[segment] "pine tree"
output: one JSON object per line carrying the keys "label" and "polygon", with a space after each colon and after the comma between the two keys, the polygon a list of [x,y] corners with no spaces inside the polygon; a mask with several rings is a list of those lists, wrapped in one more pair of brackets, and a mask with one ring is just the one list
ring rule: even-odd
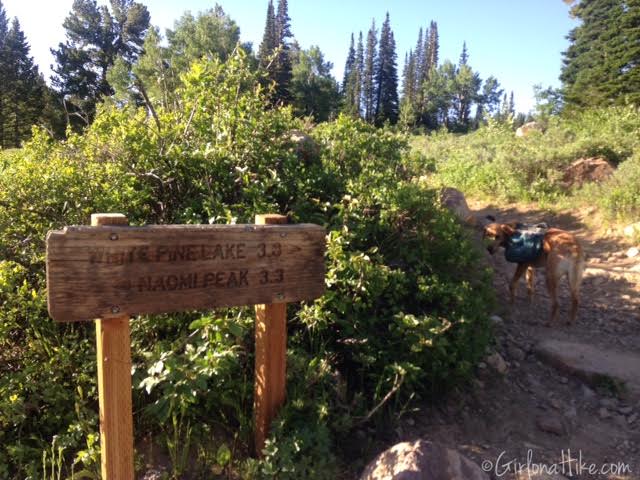
{"label": "pine tree", "polygon": [[500,110],[500,114],[499,119],[502,121],[509,121],[514,119],[515,113],[514,93],[512,90],[508,97],[506,92],[504,93]]}
{"label": "pine tree", "polygon": [[459,130],[467,131],[471,126],[471,120],[470,115],[472,105],[481,101],[481,96],[479,92],[482,82],[479,75],[472,70],[468,63],[469,56],[465,41],[464,42],[456,73],[454,93],[454,104],[453,106],[456,118],[456,125]]}
{"label": "pine tree", "polygon": [[290,25],[290,18],[288,14],[288,5],[287,0],[279,0],[275,22],[275,26],[277,45],[280,49],[277,56],[276,63],[276,100],[285,103],[289,103],[291,99],[290,87],[292,75],[292,66],[291,51],[289,43],[289,39],[293,38]]}
{"label": "pine tree", "polygon": [[353,83],[354,87],[354,111],[360,118],[362,115],[363,82],[364,74],[364,47],[362,30],[361,32],[360,30],[356,52],[356,64]]}
{"label": "pine tree", "polygon": [[514,93],[515,92],[511,91],[509,99],[508,107],[508,111],[509,115],[514,116],[515,114],[515,108]]}
{"label": "pine tree", "polygon": [[423,29],[424,28],[420,27],[418,37],[414,51],[413,57],[414,63],[414,77],[411,82],[415,85],[419,85],[422,83],[424,76],[424,68],[426,64],[426,59],[424,53],[424,42]]}
{"label": "pine tree", "polygon": [[466,43],[464,40],[463,44],[463,48],[460,56],[459,63],[459,68],[468,64],[468,57],[469,59]]}
{"label": "pine tree", "polygon": [[502,121],[506,121],[508,117],[508,104],[507,95],[506,91],[503,95],[502,100],[500,106],[500,112],[498,116],[498,120]]}
{"label": "pine tree", "polygon": [[291,31],[290,22],[291,20],[288,14],[288,4],[287,0],[279,0],[278,5],[277,12],[275,20],[276,32],[276,37],[279,43],[288,46],[288,39],[293,38]]}
{"label": "pine tree", "polygon": [[572,3],[571,15],[581,21],[578,27],[572,30],[569,35],[570,46],[564,54],[561,76],[566,103],[570,106],[596,106],[629,103],[640,105],[640,7],[637,1],[617,0],[580,0]]}
{"label": "pine tree", "polygon": [[5,127],[8,118],[7,103],[8,105],[10,95],[6,87],[7,85],[7,75],[8,71],[4,68],[8,65],[7,56],[4,46],[6,42],[6,38],[8,33],[8,21],[4,7],[1,0],[0,1],[0,147],[5,147]]}
{"label": "pine tree", "polygon": [[364,118],[368,123],[373,123],[375,116],[375,112],[377,93],[376,89],[377,85],[375,78],[378,62],[376,49],[377,45],[377,34],[375,26],[375,20],[372,20],[372,25],[367,35],[366,51],[364,57],[364,65],[362,86],[362,90],[364,113]]}
{"label": "pine tree", "polygon": [[429,53],[428,69],[430,70],[438,67],[439,55],[439,39],[437,23],[435,21],[431,21],[429,31],[428,51]]}
{"label": "pine tree", "polygon": [[416,90],[414,108],[419,124],[426,125],[434,124],[433,115],[428,112],[428,104],[430,101],[426,95],[426,91],[433,92],[433,89],[426,84],[430,81],[431,73],[438,67],[438,35],[436,22],[431,21],[429,28],[425,29],[425,34],[422,42],[419,41],[416,47],[420,49],[420,64],[416,63],[416,75],[415,86]]}
{"label": "pine tree", "polygon": [[426,55],[425,44],[428,39],[428,30],[426,31],[426,35],[423,35],[423,29],[420,27],[418,38],[414,53],[414,63],[412,84],[414,92],[412,96],[412,110],[418,113],[422,112],[424,105],[424,99],[422,86],[428,75],[427,68],[428,60],[428,56]]}
{"label": "pine tree", "polygon": [[405,57],[405,60],[403,74],[403,100],[409,101],[412,105],[415,103],[416,87],[416,83],[415,81],[416,77],[415,73],[416,67],[416,57],[413,51],[411,49]]}
{"label": "pine tree", "polygon": [[343,97],[343,111],[349,115],[354,116],[359,116],[360,100],[360,96],[361,90],[360,85],[361,73],[358,56],[362,57],[362,35],[360,32],[360,40],[358,46],[358,54],[354,47],[354,38],[352,33],[351,38],[351,42],[345,66],[345,71],[342,89]]}
{"label": "pine tree", "polygon": [[355,66],[356,56],[354,41],[354,37],[353,33],[351,34],[350,45],[347,57],[345,64],[343,80],[341,87],[343,94],[346,94],[347,84],[348,86],[349,79]]}
{"label": "pine tree", "polygon": [[32,125],[41,123],[44,118],[45,106],[45,93],[48,89],[30,55],[30,48],[17,18],[13,19],[10,29],[6,29],[6,16],[0,2],[0,74],[2,81],[0,88],[0,146],[4,148],[11,147],[19,147],[24,139],[30,138]]}
{"label": "pine tree", "polygon": [[269,0],[266,17],[263,38],[259,48],[258,55],[259,63],[261,67],[267,69],[272,59],[270,58],[278,44],[277,38],[275,13],[272,0]]}
{"label": "pine tree", "polygon": [[3,44],[8,32],[8,21],[4,7],[2,1],[0,0],[0,42]]}
{"label": "pine tree", "polygon": [[421,84],[428,80],[431,67],[430,60],[430,45],[429,43],[430,29],[426,27],[425,32],[424,41],[421,47],[422,51],[421,58],[421,63],[419,69],[419,76],[417,80],[418,83]]}
{"label": "pine tree", "polygon": [[6,112],[10,112],[7,124],[10,128],[10,132],[6,131],[5,145],[19,147],[22,140],[30,136],[31,128],[39,119],[41,111],[44,107],[43,98],[43,86],[38,70],[29,54],[30,49],[17,18],[14,18],[10,29],[5,38],[4,51],[4,57],[7,62],[5,66],[6,86],[12,97],[6,104]]}
{"label": "pine tree", "polygon": [[396,61],[395,42],[393,33],[391,29],[389,14],[387,13],[381,30],[379,48],[377,70],[375,81],[377,86],[376,91],[375,118],[378,125],[382,125],[385,121],[389,121],[393,124],[397,122],[399,108],[398,101],[398,83]]}
{"label": "pine tree", "polygon": [[402,98],[400,102],[398,122],[406,129],[409,130],[415,125],[415,117],[416,87],[415,83],[416,77],[415,73],[416,67],[416,56],[411,49],[405,56],[405,60],[403,74]]}
{"label": "pine tree", "polygon": [[66,43],[60,43],[57,50],[51,49],[57,64],[54,69],[55,75],[52,81],[64,98],[68,109],[69,117],[82,118],[85,124],[90,122],[95,112],[95,104],[102,99],[115,93],[107,79],[108,70],[115,62],[117,58],[121,58],[129,65],[133,64],[141,53],[145,35],[149,27],[150,17],[145,6],[132,0],[110,0],[111,11],[105,6],[98,7],[96,0],[75,0],[71,12],[63,23],[67,38]]}
{"label": "pine tree", "polygon": [[2,3],[0,0],[0,148],[20,147],[21,143],[31,136],[31,127],[36,124],[47,128],[52,135],[59,137],[64,133],[64,125],[60,123],[61,111],[58,99],[47,85],[30,55],[30,48],[17,18],[13,19],[10,26]]}

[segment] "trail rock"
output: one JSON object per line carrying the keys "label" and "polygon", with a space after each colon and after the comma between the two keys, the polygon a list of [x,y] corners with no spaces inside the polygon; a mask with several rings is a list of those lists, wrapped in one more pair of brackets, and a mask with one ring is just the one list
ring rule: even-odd
{"label": "trail rock", "polygon": [[293,130],[288,133],[290,141],[295,145],[296,154],[299,160],[301,160],[308,164],[318,159],[319,157],[320,148],[313,138],[303,131],[299,130]]}
{"label": "trail rock", "polygon": [[405,442],[397,444],[380,454],[368,464],[359,480],[476,480],[488,480],[488,476],[481,470],[479,466],[456,451],[445,447],[441,445],[423,440],[412,442]]}
{"label": "trail rock", "polygon": [[603,381],[613,380],[624,385],[628,394],[633,397],[640,398],[640,369],[628,367],[632,365],[640,365],[640,356],[636,354],[616,351],[603,350],[588,344],[555,340],[545,340],[536,346],[536,353],[538,357],[562,371],[576,376],[595,386],[602,385]]}
{"label": "trail rock", "polygon": [[508,349],[509,356],[512,358],[517,361],[524,361],[526,357],[526,353],[521,349],[518,347],[514,345],[510,345]]}
{"label": "trail rock", "polygon": [[476,225],[477,220],[468,206],[467,202],[463,193],[455,188],[445,187],[440,190],[440,203],[449,210],[464,223],[471,225]]}
{"label": "trail rock", "polygon": [[546,415],[544,416],[540,416],[536,418],[536,424],[539,429],[544,432],[551,433],[556,435],[561,436],[565,434],[565,429],[561,419],[554,415]]}
{"label": "trail rock", "polygon": [[626,253],[626,256],[630,258],[633,258],[639,255],[640,253],[640,249],[639,249],[636,247],[632,247],[628,249]]}
{"label": "trail rock", "polygon": [[611,417],[611,413],[605,407],[601,407],[598,412],[599,415],[601,419],[607,419]]}
{"label": "trail rock", "polygon": [[595,392],[585,385],[583,385],[582,388],[582,396],[585,398],[592,398],[596,396],[596,392]]}
{"label": "trail rock", "polygon": [[626,418],[622,415],[613,415],[613,422],[621,428],[625,428],[627,426],[627,422]]}
{"label": "trail rock", "polygon": [[542,125],[536,122],[529,122],[524,124],[516,130],[515,137],[525,137],[529,135],[533,132],[543,132]]}
{"label": "trail rock", "polygon": [[562,408],[562,404],[559,400],[552,398],[549,402],[554,409],[559,410]]}
{"label": "trail rock", "polygon": [[486,363],[490,365],[493,369],[502,375],[506,374],[508,368],[503,358],[499,353],[496,352],[486,358]]}
{"label": "trail rock", "polygon": [[623,234],[627,237],[633,237],[637,235],[640,235],[640,222],[636,222],[638,223],[631,224],[627,226],[623,229]]}
{"label": "trail rock", "polygon": [[146,471],[141,478],[141,480],[160,480],[164,478],[167,478],[168,472],[164,469],[149,469],[151,470]]}
{"label": "trail rock", "polygon": [[584,183],[597,182],[601,182],[613,174],[615,167],[605,159],[600,157],[593,157],[589,158],[582,158],[577,160],[564,170],[562,180],[565,187],[581,187]]}

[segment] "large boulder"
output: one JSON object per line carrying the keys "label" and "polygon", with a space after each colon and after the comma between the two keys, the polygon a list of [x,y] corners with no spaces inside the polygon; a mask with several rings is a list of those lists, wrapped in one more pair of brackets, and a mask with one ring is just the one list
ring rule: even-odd
{"label": "large boulder", "polygon": [[640,237],[640,222],[636,222],[627,226],[623,229],[623,233],[625,237],[629,237],[632,238],[637,237],[635,236]]}
{"label": "large boulder", "polygon": [[288,134],[290,140],[295,146],[295,148],[298,159],[308,164],[312,163],[318,159],[320,150],[318,145],[313,138],[303,131],[299,130],[291,130]]}
{"label": "large boulder", "polygon": [[533,132],[543,132],[543,128],[539,123],[535,122],[529,122],[524,124],[516,130],[516,137],[524,137],[531,134]]}
{"label": "large boulder", "polygon": [[469,208],[463,193],[455,188],[445,187],[440,190],[440,201],[442,205],[448,209],[461,220],[461,221],[470,225],[476,225],[477,220]]}
{"label": "large boulder", "polygon": [[367,465],[359,480],[489,480],[487,475],[483,472],[479,466],[456,451],[435,443],[424,440],[399,443],[378,455],[375,459]]}
{"label": "large boulder", "polygon": [[613,174],[615,167],[605,159],[600,157],[593,157],[589,158],[582,158],[577,160],[564,170],[562,181],[566,188],[573,187],[581,187],[583,184],[593,182],[600,182],[608,178]]}
{"label": "large boulder", "polygon": [[636,367],[640,364],[640,353],[601,349],[589,344],[548,339],[539,343],[535,348],[535,352],[542,361],[554,366],[562,372],[576,376],[596,387],[603,385],[619,385],[624,387],[620,393],[632,398],[640,399],[640,369]]}

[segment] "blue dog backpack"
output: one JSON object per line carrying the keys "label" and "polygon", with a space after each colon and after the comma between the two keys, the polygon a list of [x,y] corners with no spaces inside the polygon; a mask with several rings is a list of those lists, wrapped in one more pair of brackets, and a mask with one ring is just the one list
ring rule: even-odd
{"label": "blue dog backpack", "polygon": [[517,224],[515,233],[508,239],[505,251],[505,258],[508,262],[519,263],[525,263],[534,261],[543,253],[543,242],[544,236],[548,227],[545,223],[535,225]]}

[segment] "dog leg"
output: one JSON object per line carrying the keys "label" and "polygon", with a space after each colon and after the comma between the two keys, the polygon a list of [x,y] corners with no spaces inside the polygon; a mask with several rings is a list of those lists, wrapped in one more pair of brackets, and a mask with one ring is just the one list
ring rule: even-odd
{"label": "dog leg", "polygon": [[576,320],[578,307],[579,305],[579,300],[578,293],[572,290],[571,293],[571,303],[570,318],[568,322],[567,323],[568,325],[572,325]]}
{"label": "dog leg", "polygon": [[558,281],[555,270],[555,269],[547,267],[546,278],[547,287],[550,299],[551,299],[551,311],[549,319],[545,326],[551,326],[556,321],[558,313],[557,285]]}
{"label": "dog leg", "polygon": [[525,272],[528,267],[524,264],[518,264],[515,272],[511,282],[509,286],[511,304],[513,304],[515,299],[515,292],[517,283],[522,276]]}
{"label": "dog leg", "polygon": [[529,266],[526,271],[526,278],[528,293],[529,303],[531,304],[532,303],[535,285],[535,274],[533,266]]}
{"label": "dog leg", "polygon": [[573,324],[576,320],[579,303],[579,293],[584,267],[583,261],[581,260],[576,261],[573,267],[568,271],[568,277],[571,295],[571,303],[570,318],[567,324]]}

